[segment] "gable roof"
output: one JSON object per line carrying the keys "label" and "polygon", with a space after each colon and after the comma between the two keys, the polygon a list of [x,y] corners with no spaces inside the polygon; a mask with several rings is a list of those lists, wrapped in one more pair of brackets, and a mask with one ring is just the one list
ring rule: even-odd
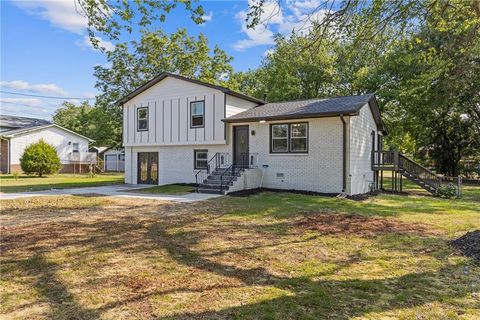
{"label": "gable roof", "polygon": [[48,123],[48,124],[39,125],[20,128],[4,131],[0,133],[0,137],[10,138],[20,134],[22,134],[39,130],[51,127],[55,127],[74,135],[78,136],[87,140],[92,143],[94,140],[79,134],[75,132],[60,126],[52,123]]}
{"label": "gable roof", "polygon": [[15,116],[5,115],[0,115],[0,127],[21,128],[34,126],[41,125],[50,124],[51,122],[43,119],[39,119],[26,117]]}
{"label": "gable roof", "polygon": [[278,120],[323,117],[346,115],[358,115],[360,110],[364,105],[369,104],[378,129],[385,132],[385,127],[381,118],[379,108],[374,94],[366,94],[364,95],[347,96],[339,97],[314,99],[279,102],[269,103],[254,107],[247,110],[224,119],[225,122],[242,122],[266,120]]}
{"label": "gable roof", "polygon": [[249,101],[260,104],[264,104],[264,101],[241,93],[234,91],[224,87],[193,79],[167,72],[163,72],[157,76],[136,89],[123,97],[116,101],[115,104],[121,105],[125,103],[141,93],[146,90],[168,77],[170,77],[178,79],[192,83],[216,89],[230,95]]}

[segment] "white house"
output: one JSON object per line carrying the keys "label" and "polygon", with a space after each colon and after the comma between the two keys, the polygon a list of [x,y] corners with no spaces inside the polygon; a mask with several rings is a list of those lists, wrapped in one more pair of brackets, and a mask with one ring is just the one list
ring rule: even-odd
{"label": "white house", "polygon": [[62,164],[61,172],[88,172],[88,165],[96,163],[96,158],[94,153],[88,152],[89,148],[89,144],[92,140],[74,132],[45,120],[14,116],[0,115],[0,126],[1,130],[0,135],[0,171],[4,173],[21,172],[20,159],[26,147],[31,144],[37,142],[41,139],[55,147]]}
{"label": "white house", "polygon": [[123,107],[123,144],[125,148],[125,183],[162,185],[176,183],[199,183],[200,191],[226,193],[245,189],[264,188],[311,191],[322,193],[345,193],[351,195],[367,192],[377,184],[378,174],[371,169],[372,151],[381,147],[385,130],[374,94],[332,98],[270,103],[221,87],[169,73],[163,73],[118,101]]}

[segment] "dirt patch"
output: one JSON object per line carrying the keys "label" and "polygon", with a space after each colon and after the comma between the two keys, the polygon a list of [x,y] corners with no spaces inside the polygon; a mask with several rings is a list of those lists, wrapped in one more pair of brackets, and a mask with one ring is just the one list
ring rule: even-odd
{"label": "dirt patch", "polygon": [[457,239],[452,241],[451,244],[452,246],[461,252],[466,256],[473,258],[477,263],[480,263],[480,230],[474,230],[476,231],[469,232]]}
{"label": "dirt patch", "polygon": [[324,235],[344,235],[367,236],[372,236],[382,234],[394,233],[399,234],[433,234],[434,232],[429,226],[421,224],[413,224],[401,222],[393,219],[367,217],[356,214],[330,214],[319,213],[315,214],[310,214],[296,223],[295,228],[302,231],[309,230],[317,231]]}

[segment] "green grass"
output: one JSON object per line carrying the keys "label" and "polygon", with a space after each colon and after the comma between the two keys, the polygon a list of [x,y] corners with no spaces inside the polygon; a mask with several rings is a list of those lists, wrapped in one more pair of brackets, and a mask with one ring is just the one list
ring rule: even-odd
{"label": "green grass", "polygon": [[159,194],[178,195],[182,195],[190,193],[194,191],[194,187],[187,185],[173,184],[168,185],[158,186],[157,186],[133,190],[132,192],[142,193],[149,194]]}
{"label": "green grass", "polygon": [[56,189],[62,189],[82,187],[90,187],[108,185],[119,184],[124,183],[124,174],[98,174],[93,177],[82,174],[59,174],[45,177],[41,177],[21,175],[16,179],[11,175],[0,175],[0,191],[6,193],[10,193]]}
{"label": "green grass", "polygon": [[285,193],[266,192],[247,197],[228,196],[197,203],[164,203],[156,201],[75,196],[1,201],[2,253],[0,260],[0,318],[17,319],[123,319],[418,319],[479,319],[480,266],[450,247],[451,240],[480,227],[480,186],[465,186],[463,199],[447,200],[427,196],[411,186],[414,193],[407,195],[382,194],[362,201]]}

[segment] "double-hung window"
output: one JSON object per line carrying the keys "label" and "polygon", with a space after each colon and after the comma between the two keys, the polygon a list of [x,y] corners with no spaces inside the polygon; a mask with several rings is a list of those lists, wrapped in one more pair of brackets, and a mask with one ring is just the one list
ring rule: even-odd
{"label": "double-hung window", "polygon": [[77,153],[79,152],[79,143],[72,143],[72,152]]}
{"label": "double-hung window", "polygon": [[271,138],[270,149],[271,153],[308,153],[308,123],[289,123],[287,124],[272,124],[270,138]]}
{"label": "double-hung window", "polygon": [[137,131],[147,131],[148,129],[148,107],[142,107],[137,109]]}
{"label": "double-hung window", "polygon": [[208,150],[194,150],[194,169],[207,169],[208,157]]}
{"label": "double-hung window", "polygon": [[205,114],[205,112],[204,101],[193,101],[195,102],[191,102],[190,107],[191,120],[190,125],[191,123],[191,128],[195,128],[204,127],[205,119],[204,120]]}

